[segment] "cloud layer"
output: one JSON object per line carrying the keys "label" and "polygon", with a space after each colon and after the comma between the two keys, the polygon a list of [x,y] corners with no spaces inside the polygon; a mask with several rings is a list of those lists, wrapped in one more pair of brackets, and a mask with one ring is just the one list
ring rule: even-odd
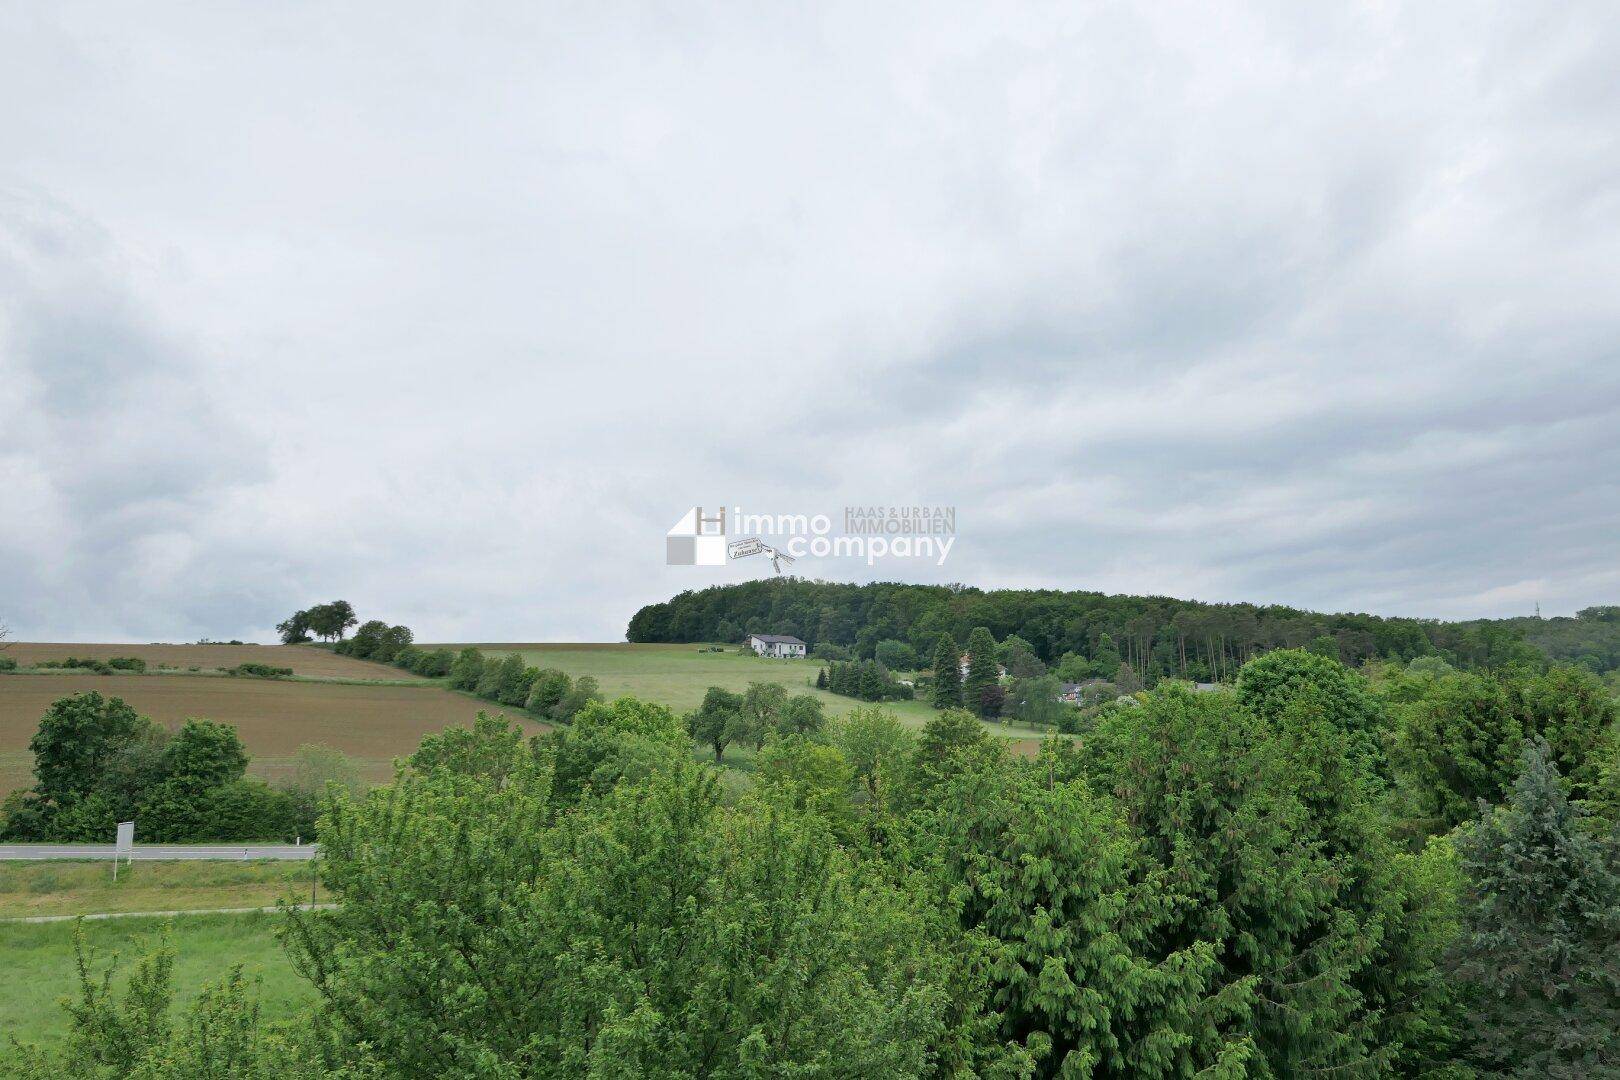
{"label": "cloud layer", "polygon": [[[1324,12],[1285,6],[822,6],[812,10],[494,5],[474,16],[414,5],[108,9],[105,4],[0,7],[0,94],[27,105],[0,116],[0,617],[25,636],[63,640],[262,636],[287,610],[336,595],[439,639],[617,639],[636,605],[727,576],[662,565],[663,531],[693,503],[808,512],[872,502],[955,504],[961,537],[944,569],[880,565],[875,576],[1131,591],[1442,617],[1557,612],[1620,597],[1620,76],[1620,22],[1602,5],[1369,5]],[[803,560],[807,575],[864,579],[865,564]]]}

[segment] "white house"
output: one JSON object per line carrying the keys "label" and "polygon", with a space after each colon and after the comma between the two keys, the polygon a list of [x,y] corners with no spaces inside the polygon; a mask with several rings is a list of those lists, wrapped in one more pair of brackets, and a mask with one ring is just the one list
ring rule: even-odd
{"label": "white house", "polygon": [[[971,664],[971,658],[970,654],[964,653],[961,657],[959,663],[960,676],[965,679],[967,677]],[[1005,678],[1007,674],[1006,668],[1003,665],[997,664],[998,678]]]}
{"label": "white house", "polygon": [[749,636],[747,643],[758,655],[779,658],[804,658],[806,654],[807,644],[794,636],[766,635],[754,634]]}

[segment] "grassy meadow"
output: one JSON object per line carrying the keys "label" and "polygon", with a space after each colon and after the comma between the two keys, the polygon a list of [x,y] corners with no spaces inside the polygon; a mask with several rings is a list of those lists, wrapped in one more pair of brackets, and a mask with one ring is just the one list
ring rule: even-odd
{"label": "grassy meadow", "polygon": [[[596,678],[607,698],[629,695],[665,704],[680,712],[696,708],[711,685],[741,692],[752,681],[778,682],[792,693],[811,693],[822,699],[829,716],[840,716],[866,703],[813,688],[819,663],[811,660],[786,660],[763,658],[735,646],[726,646],[724,652],[713,652],[700,645],[647,644],[479,643],[475,646],[494,657],[517,651],[530,666],[559,669],[574,677],[589,675]],[[883,703],[907,725],[920,729],[936,712],[924,701]],[[987,723],[993,734],[1015,739],[1040,738],[1043,733],[1016,723]]]}
{"label": "grassy meadow", "polygon": [[[80,925],[93,954],[92,971],[101,972],[115,953],[120,959],[113,985],[121,991],[135,965],[165,935],[177,951],[174,975],[177,1005],[187,1006],[205,985],[222,979],[238,963],[250,978],[259,978],[262,1013],[268,1020],[286,1019],[307,1006],[314,999],[310,985],[295,973],[275,934],[280,914],[258,913],[231,915],[190,915],[177,918],[135,918],[42,924],[0,923],[0,954],[6,958],[0,988],[0,1031],[23,1042],[54,1047],[66,1036],[69,1026],[59,1001],[78,993],[73,938]],[[0,1074],[4,1074],[10,1043],[0,1043]]]}
{"label": "grassy meadow", "polygon": [[312,863],[268,860],[240,861],[140,861],[120,866],[116,883],[112,880],[112,863],[102,860],[0,861],[0,919],[145,911],[183,911],[220,908],[273,906],[279,899],[309,901]]}

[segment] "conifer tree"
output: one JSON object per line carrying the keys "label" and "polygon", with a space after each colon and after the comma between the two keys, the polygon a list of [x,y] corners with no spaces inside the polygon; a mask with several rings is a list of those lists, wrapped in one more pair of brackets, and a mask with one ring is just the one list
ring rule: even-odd
{"label": "conifer tree", "polygon": [[994,638],[988,628],[982,626],[974,629],[969,638],[967,647],[968,659],[968,670],[962,686],[962,700],[965,707],[982,717],[989,715],[986,691],[999,684],[998,650]]}
{"label": "conifer tree", "polygon": [[942,634],[936,647],[933,658],[934,684],[932,702],[935,708],[943,709],[960,707],[962,700],[961,688],[960,656],[954,639],[948,634]]}
{"label": "conifer tree", "polygon": [[1612,837],[1594,835],[1564,792],[1547,743],[1538,737],[1525,748],[1522,770],[1508,804],[1485,816],[1456,840],[1464,880],[1460,934],[1452,954],[1454,975],[1468,996],[1473,1061],[1488,1075],[1567,1078],[1620,1075],[1620,848]]}

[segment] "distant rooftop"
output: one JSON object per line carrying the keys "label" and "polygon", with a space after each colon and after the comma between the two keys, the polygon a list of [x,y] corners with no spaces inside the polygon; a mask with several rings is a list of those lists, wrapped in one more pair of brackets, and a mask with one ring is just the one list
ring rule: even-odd
{"label": "distant rooftop", "polygon": [[764,634],[751,634],[749,639],[758,640],[767,644],[779,643],[784,644],[805,645],[805,642],[793,636],[770,635]]}

